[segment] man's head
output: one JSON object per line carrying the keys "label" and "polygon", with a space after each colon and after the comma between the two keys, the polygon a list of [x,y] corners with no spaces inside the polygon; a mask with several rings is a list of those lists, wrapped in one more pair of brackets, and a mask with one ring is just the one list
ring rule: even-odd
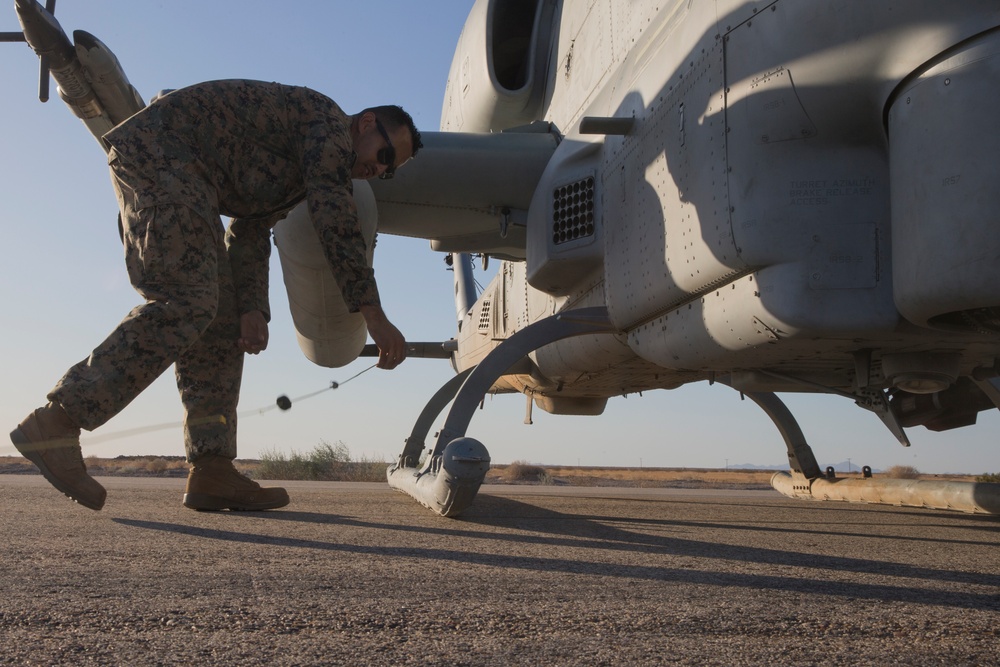
{"label": "man's head", "polygon": [[353,117],[351,129],[354,148],[357,158],[352,169],[352,177],[358,179],[391,178],[395,170],[416,154],[422,146],[420,134],[415,127],[412,118],[401,107],[392,105],[368,108]]}

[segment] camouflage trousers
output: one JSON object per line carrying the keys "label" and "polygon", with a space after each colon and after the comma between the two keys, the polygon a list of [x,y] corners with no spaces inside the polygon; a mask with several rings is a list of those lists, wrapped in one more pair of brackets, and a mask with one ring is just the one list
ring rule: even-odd
{"label": "camouflage trousers", "polygon": [[112,178],[121,209],[126,266],[131,283],[146,301],[132,310],[88,358],[73,366],[50,392],[49,399],[58,403],[81,428],[93,431],[122,410],[172,364],[185,413],[184,442],[188,462],[209,454],[236,458],[237,408],[244,356],[236,345],[240,326],[235,290],[218,214],[167,201],[144,207],[135,192],[143,177],[112,160]]}

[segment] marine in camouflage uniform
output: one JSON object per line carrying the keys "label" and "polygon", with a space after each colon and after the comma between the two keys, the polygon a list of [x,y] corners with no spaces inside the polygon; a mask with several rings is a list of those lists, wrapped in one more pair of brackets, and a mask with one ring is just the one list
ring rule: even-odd
{"label": "marine in camouflage uniform", "polygon": [[[173,363],[185,413],[184,436],[187,459],[195,465],[207,457],[235,458],[238,402],[244,352],[257,353],[266,346],[266,323],[270,318],[267,294],[271,228],[303,198],[349,309],[362,312],[380,352],[379,366],[391,369],[405,358],[405,340],[382,314],[374,275],[365,258],[366,249],[352,195],[352,178],[368,178],[392,171],[420,148],[420,138],[405,111],[382,125],[375,110],[349,117],[330,99],[308,88],[238,80],[203,83],[167,94],[105,135],[111,173],[120,208],[129,281],[147,302],[133,309],[90,357],[72,367],[49,393],[50,405],[60,406],[74,426],[93,431],[119,412]],[[24,422],[11,436],[34,444],[52,439],[52,433],[29,434]],[[219,215],[234,218],[225,233]]]}

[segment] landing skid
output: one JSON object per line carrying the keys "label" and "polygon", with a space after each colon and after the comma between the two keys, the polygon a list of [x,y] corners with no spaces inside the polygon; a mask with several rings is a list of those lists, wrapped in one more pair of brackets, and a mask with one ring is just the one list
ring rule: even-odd
{"label": "landing skid", "polygon": [[[567,311],[532,324],[508,338],[488,354],[478,366],[457,376],[444,385],[427,404],[418,419],[397,462],[386,471],[389,486],[409,495],[422,504],[442,516],[457,516],[472,503],[489,469],[490,457],[484,445],[471,438],[464,437],[476,409],[495,382],[513,365],[531,352],[545,345],[570,337],[617,331],[610,322],[606,308],[595,307]],[[416,466],[431,424],[453,397],[454,402],[433,448],[420,470]]]}
{"label": "landing skid", "polygon": [[978,514],[1000,515],[1000,484],[950,481],[926,480],[888,479],[870,477],[858,478],[819,478],[806,481],[805,485],[793,474],[778,471],[771,479],[772,487],[784,495],[795,498],[877,504],[957,511]]}
{"label": "landing skid", "polygon": [[[439,389],[420,414],[397,462],[387,469],[388,484],[442,516],[456,517],[472,503],[490,467],[489,453],[483,444],[465,435],[474,413],[491,387],[513,365],[531,352],[545,345],[574,336],[615,332],[604,307],[572,310],[541,320],[516,333],[488,354],[479,365],[456,376]],[[779,430],[787,448],[790,473],[775,473],[771,481],[773,488],[789,497],[899,505],[1000,515],[1000,484],[883,479],[871,477],[836,479],[831,468],[824,474],[794,417],[782,401],[771,392],[743,392],[762,408]],[[431,451],[422,467],[417,467],[431,425],[453,398],[452,407]],[[909,444],[897,421],[881,403],[872,400],[858,404],[876,412],[903,445]],[[1000,408],[1000,380],[978,383]],[[720,379],[721,383],[729,385],[728,379]]]}
{"label": "landing skid", "polygon": [[[743,393],[764,410],[772,420],[784,439],[788,452],[790,472],[779,472],[772,476],[771,485],[777,491],[792,498],[866,503],[960,511],[970,513],[1000,515],[1000,484],[928,480],[909,480],[872,477],[868,468],[862,478],[835,478],[831,468],[826,475],[822,473],[813,453],[791,412],[775,394],[768,392]],[[874,410],[903,444],[909,444],[897,422],[884,416],[879,410]],[[985,382],[980,385],[1000,408],[1000,382]]]}

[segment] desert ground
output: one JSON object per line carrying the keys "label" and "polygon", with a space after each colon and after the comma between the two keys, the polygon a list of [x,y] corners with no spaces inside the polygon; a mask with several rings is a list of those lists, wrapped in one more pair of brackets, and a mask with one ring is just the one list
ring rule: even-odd
{"label": "desert ground", "polygon": [[183,477],[99,476],[109,500],[100,513],[72,504],[36,474],[0,475],[0,533],[4,538],[4,570],[0,577],[0,664],[225,665],[445,665],[449,666],[564,665],[1000,665],[1000,577],[997,570],[998,518],[880,506],[796,501],[767,490],[574,486],[562,483],[486,484],[472,506],[458,519],[441,518],[381,482],[285,482],[293,503],[272,512],[193,512],[182,507]]}

